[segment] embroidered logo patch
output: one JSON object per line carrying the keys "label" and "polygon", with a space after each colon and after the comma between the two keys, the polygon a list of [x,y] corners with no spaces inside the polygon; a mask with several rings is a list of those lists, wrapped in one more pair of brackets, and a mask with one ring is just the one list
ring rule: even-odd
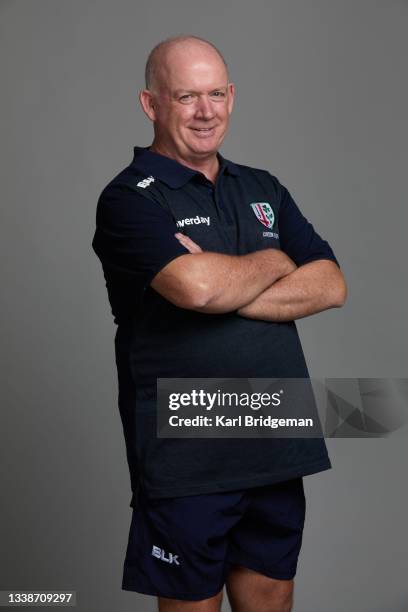
{"label": "embroidered logo patch", "polygon": [[274,212],[270,204],[265,202],[258,203],[252,203],[250,204],[257,218],[266,228],[270,229],[274,226],[275,218]]}

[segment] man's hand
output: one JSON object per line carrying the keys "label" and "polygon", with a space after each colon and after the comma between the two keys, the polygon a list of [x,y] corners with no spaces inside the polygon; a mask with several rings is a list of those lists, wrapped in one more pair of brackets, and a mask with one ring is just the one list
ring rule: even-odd
{"label": "man's hand", "polygon": [[347,294],[347,290],[343,274],[333,261],[325,260],[317,260],[300,267],[288,275],[278,280],[251,302],[237,311],[239,315],[249,318],[278,322],[283,322],[298,319],[330,308],[344,306]]}
{"label": "man's hand", "polygon": [[181,233],[176,233],[175,236],[182,245],[189,250],[189,252],[193,254],[195,253],[199,253],[203,252],[201,248],[192,240],[187,236]]}

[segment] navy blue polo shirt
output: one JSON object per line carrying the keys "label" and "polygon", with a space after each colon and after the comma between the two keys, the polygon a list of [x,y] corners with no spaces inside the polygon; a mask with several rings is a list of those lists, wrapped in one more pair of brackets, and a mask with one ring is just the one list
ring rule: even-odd
{"label": "navy blue polo shirt", "polygon": [[267,171],[233,163],[218,155],[220,169],[214,185],[203,174],[146,148],[134,147],[134,161],[108,183],[101,194],[97,206],[96,229],[92,245],[102,264],[112,313],[116,324],[115,349],[119,388],[119,407],[123,425],[133,496],[141,485],[151,497],[170,497],[247,488],[314,473],[331,468],[324,439],[159,439],[156,435],[156,378],[296,378],[309,377],[295,322],[276,323],[243,318],[235,313],[207,314],[176,307],[151,288],[150,284],[155,275],[174,258],[189,253],[174,236],[177,231],[185,233],[204,250],[233,255],[241,255],[267,248],[282,249],[299,266],[320,259],[337,261],[328,243],[322,239],[301,212],[286,188]]}

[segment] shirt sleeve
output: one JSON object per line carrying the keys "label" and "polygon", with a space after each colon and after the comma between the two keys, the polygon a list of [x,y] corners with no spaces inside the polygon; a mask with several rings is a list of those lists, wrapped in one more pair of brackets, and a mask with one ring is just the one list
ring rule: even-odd
{"label": "shirt sleeve", "polygon": [[130,280],[137,280],[142,287],[147,287],[156,274],[166,265],[175,258],[190,252],[173,236],[177,230],[173,217],[158,203],[149,199],[138,193],[121,186],[116,186],[105,189],[99,198],[96,217],[96,229],[92,243],[92,247],[104,266],[109,272]]}
{"label": "shirt sleeve", "polygon": [[330,246],[327,241],[322,239],[320,235],[316,232],[313,226],[303,215],[287,189],[282,185],[280,185],[281,198],[278,223],[281,249],[299,266],[318,260],[330,260],[340,266]]}

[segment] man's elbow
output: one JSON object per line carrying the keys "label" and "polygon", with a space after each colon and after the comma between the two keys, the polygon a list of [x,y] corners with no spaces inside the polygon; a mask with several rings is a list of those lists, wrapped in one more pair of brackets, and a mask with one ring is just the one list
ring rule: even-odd
{"label": "man's elbow", "polygon": [[346,284],[344,278],[341,278],[333,287],[331,293],[331,299],[332,307],[337,308],[343,307],[346,301],[348,293]]}
{"label": "man's elbow", "polygon": [[187,309],[207,312],[207,308],[219,294],[219,287],[217,287],[213,279],[199,257],[193,256],[195,259],[190,260],[191,266],[189,275],[184,277],[183,290],[183,294],[181,298],[182,303],[180,306]]}
{"label": "man's elbow", "polygon": [[204,280],[195,280],[185,288],[183,294],[179,296],[180,298],[178,306],[187,309],[199,311],[205,308],[212,299],[212,293],[208,282]]}
{"label": "man's elbow", "polygon": [[171,262],[151,280],[151,287],[163,297],[176,306],[180,308],[192,310],[200,310],[204,308],[212,298],[212,290],[209,276],[197,255],[192,255],[188,254],[182,256]]}

